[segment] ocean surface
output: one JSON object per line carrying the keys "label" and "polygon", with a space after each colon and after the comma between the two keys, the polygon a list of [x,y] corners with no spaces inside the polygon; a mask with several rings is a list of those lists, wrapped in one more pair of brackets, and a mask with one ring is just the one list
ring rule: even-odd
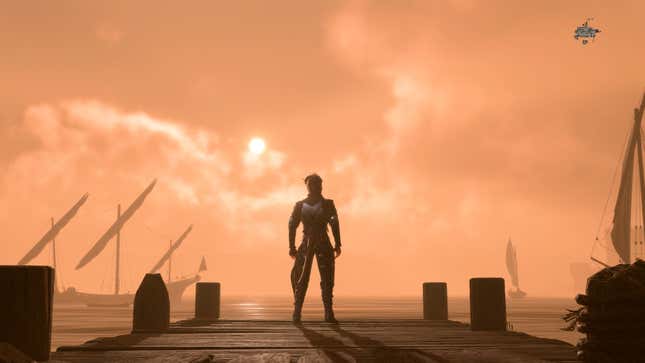
{"label": "ocean surface", "polygon": [[[131,331],[132,315],[132,307],[99,308],[76,305],[61,304],[54,306],[52,350],[60,346],[80,344],[97,337],[106,337],[127,334]],[[519,300],[507,300],[507,308],[508,320],[514,331],[524,332],[536,336],[561,340],[574,344],[583,336],[579,333],[560,330],[565,324],[561,317],[567,308],[576,308],[574,299],[540,298],[526,298]],[[338,297],[334,300],[336,316],[342,323],[342,319],[416,319],[422,317],[422,298]],[[289,297],[228,297],[222,298],[221,309],[221,318],[230,320],[245,319],[268,319],[287,320],[291,319],[292,303]],[[449,319],[464,322],[469,322],[469,308],[468,297],[449,298]],[[322,320],[322,305],[318,297],[308,297],[303,310],[303,320]],[[171,321],[190,319],[194,313],[194,302],[186,301],[171,312]]]}

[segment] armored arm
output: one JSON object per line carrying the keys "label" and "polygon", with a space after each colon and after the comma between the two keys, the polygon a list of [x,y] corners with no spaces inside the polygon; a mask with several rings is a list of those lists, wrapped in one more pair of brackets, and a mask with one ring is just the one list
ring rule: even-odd
{"label": "armored arm", "polygon": [[339,224],[339,220],[336,208],[333,200],[330,200],[329,206],[330,210],[330,216],[329,223],[331,227],[332,233],[335,243],[335,248],[340,248],[341,246],[340,228]]}
{"label": "armored arm", "polygon": [[300,201],[294,205],[294,207],[289,220],[288,226],[289,230],[289,246],[290,250],[295,250],[295,240],[297,228],[300,223],[300,218],[301,206]]}

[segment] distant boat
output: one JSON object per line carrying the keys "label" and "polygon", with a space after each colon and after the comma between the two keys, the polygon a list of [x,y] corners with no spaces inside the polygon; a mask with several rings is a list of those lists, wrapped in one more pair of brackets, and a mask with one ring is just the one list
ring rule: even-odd
{"label": "distant boat", "polygon": [[[632,263],[638,258],[642,258],[644,254],[644,239],[643,227],[645,223],[645,179],[643,161],[643,145],[641,124],[645,106],[645,93],[639,108],[634,109],[634,122],[630,132],[623,158],[619,188],[616,198],[610,235],[611,242],[618,257],[620,263]],[[606,267],[610,265],[609,261],[602,261],[592,255],[592,260]],[[636,182],[637,186],[632,185]]]}
{"label": "distant boat", "polygon": [[512,243],[510,239],[508,240],[506,251],[506,264],[508,272],[511,278],[512,285],[516,290],[510,289],[508,291],[508,296],[511,298],[524,298],[527,294],[519,288],[519,283],[518,264],[516,250]]}
{"label": "distant boat", "polygon": [[183,276],[176,280],[172,281],[172,255],[180,246],[192,230],[192,225],[174,242],[170,241],[169,249],[153,267],[150,271],[150,273],[156,273],[166,262],[168,266],[168,273],[166,281],[166,287],[168,291],[171,306],[177,306],[181,301],[184,291],[193,284],[201,280],[199,273],[207,269],[205,259],[203,256],[198,271],[191,276]]}
{"label": "distant boat", "polygon": [[81,300],[88,306],[106,307],[129,306],[134,301],[134,294],[128,293],[120,293],[120,232],[123,226],[134,214],[141,206],[156,184],[156,180],[154,180],[135,200],[121,215],[121,205],[117,205],[117,218],[110,228],[102,235],[76,266],[76,270],[80,269],[90,262],[103,251],[111,239],[116,237],[115,246],[116,251],[115,270],[115,285],[113,294],[103,294],[76,292]]}
{"label": "distant boat", "polygon": [[56,222],[51,217],[51,227],[41,238],[21,259],[18,263],[20,265],[26,265],[41,253],[47,245],[51,243],[52,261],[52,265],[55,274],[54,291],[54,302],[58,303],[73,302],[78,301],[78,295],[73,287],[63,290],[59,289],[60,272],[56,270],[57,265],[56,250],[56,238],[61,230],[68,224],[90,196],[86,193],[80,200],[65,213],[61,219]]}

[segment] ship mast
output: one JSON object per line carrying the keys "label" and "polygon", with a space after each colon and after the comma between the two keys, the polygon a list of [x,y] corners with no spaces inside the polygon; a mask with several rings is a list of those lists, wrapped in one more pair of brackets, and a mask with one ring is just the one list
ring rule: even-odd
{"label": "ship mast", "polygon": [[171,261],[172,255],[180,246],[192,230],[193,226],[191,224],[174,243],[171,239],[169,248],[160,259],[152,268],[149,273],[154,273],[161,269],[166,262],[168,262],[168,278],[167,282],[171,282]]}
{"label": "ship mast", "polygon": [[[48,243],[52,242],[62,229],[68,224],[88,198],[89,194],[85,194],[78,202],[63,215],[58,222],[54,223],[52,217],[52,226],[41,238],[21,259],[17,264],[20,265],[25,265],[27,264],[41,253]],[[55,246],[53,249],[54,269],[56,265],[55,252]]]}
{"label": "ship mast", "polygon": [[[120,226],[117,230],[116,239],[116,257],[115,280],[115,295],[119,295],[120,267],[120,233],[121,229]],[[118,204],[117,209],[117,221],[120,219],[121,215],[121,204]]]}
{"label": "ship mast", "polygon": [[[640,187],[641,207],[641,211],[642,223],[640,230],[642,234],[643,228],[641,227],[645,226],[645,180],[643,162],[643,156],[642,137],[641,126],[643,113],[645,105],[645,94],[644,94],[642,103],[640,109],[634,109],[634,118],[638,125],[637,140],[637,154],[638,158],[639,178]],[[636,238],[641,237],[641,242],[643,237],[643,236],[638,234],[637,233]],[[635,257],[633,253],[630,254],[635,262]],[[634,241],[635,245],[639,241]],[[636,246],[632,246],[636,251]]]}
{"label": "ship mast", "polygon": [[76,267],[77,270],[83,267],[101,253],[112,238],[116,236],[116,252],[115,285],[114,294],[119,295],[120,267],[120,251],[121,239],[120,233],[123,226],[134,214],[141,206],[147,196],[152,190],[156,183],[155,179],[122,214],[121,211],[121,205],[118,203],[117,210],[117,219],[112,225],[99,239],[79,262]]}

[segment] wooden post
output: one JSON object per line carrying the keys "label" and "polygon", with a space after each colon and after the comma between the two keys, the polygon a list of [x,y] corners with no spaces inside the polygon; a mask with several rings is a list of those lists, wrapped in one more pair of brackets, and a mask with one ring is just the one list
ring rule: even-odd
{"label": "wooden post", "polygon": [[472,278],[470,281],[470,308],[471,330],[496,330],[501,331],[506,330],[506,322],[505,284],[503,278]]}
{"label": "wooden post", "polygon": [[0,266],[0,342],[4,341],[12,345],[25,354],[37,361],[48,361],[51,345],[52,310],[54,285],[54,269],[48,266]]}
{"label": "wooden post", "polygon": [[168,329],[170,317],[170,305],[168,292],[161,276],[158,272],[154,274],[146,274],[139,287],[135,295],[133,313],[133,333],[150,332],[160,332]]}
{"label": "wooden post", "polygon": [[423,284],[423,318],[426,320],[448,320],[447,284],[444,282],[427,282]]}
{"label": "wooden post", "polygon": [[214,282],[211,283],[207,282],[200,282],[196,284],[195,309],[195,318],[202,320],[217,320],[220,316],[220,283]]}

